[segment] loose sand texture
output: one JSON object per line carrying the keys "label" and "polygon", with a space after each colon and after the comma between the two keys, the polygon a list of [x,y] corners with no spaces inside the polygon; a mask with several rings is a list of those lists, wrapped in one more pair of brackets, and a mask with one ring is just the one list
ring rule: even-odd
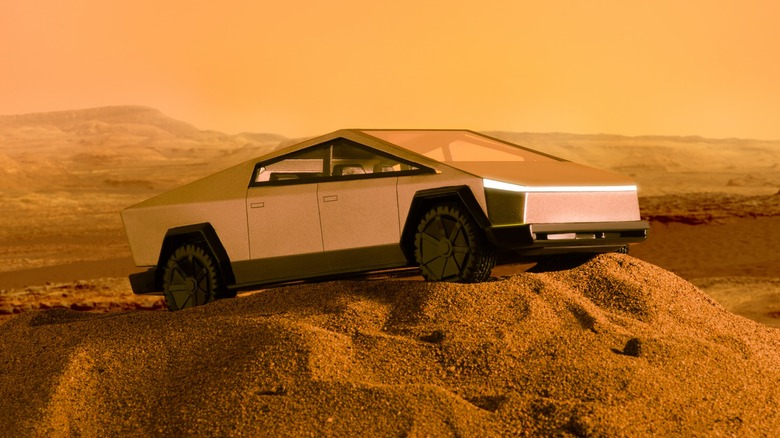
{"label": "loose sand texture", "polygon": [[0,426],[7,435],[141,435],[482,436],[505,435],[586,436],[774,436],[780,429],[780,331],[731,314],[695,287],[667,271],[626,255],[602,255],[573,270],[545,273],[523,273],[480,284],[458,284],[388,281],[342,281],[272,289],[181,312],[129,312],[100,315],[63,310],[28,312],[0,325]]}

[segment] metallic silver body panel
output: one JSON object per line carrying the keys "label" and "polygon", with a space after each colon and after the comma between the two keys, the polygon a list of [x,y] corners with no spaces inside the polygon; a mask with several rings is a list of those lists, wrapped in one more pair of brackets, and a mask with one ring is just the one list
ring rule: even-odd
{"label": "metallic silver body panel", "polygon": [[168,229],[194,224],[208,222],[214,227],[231,260],[245,260],[249,258],[249,242],[247,236],[247,229],[245,200],[248,180],[254,168],[254,162],[246,162],[239,165],[160,195],[125,209],[121,213],[134,261],[137,266],[153,266],[157,264],[163,239]]}
{"label": "metallic silver body panel", "polygon": [[314,278],[322,278],[345,274],[384,269],[403,267],[408,265],[406,259],[397,244],[393,244],[331,251],[326,251],[243,261],[232,264],[237,283],[231,287],[234,289],[251,288],[258,285],[286,282]]}
{"label": "metallic silver body panel", "polygon": [[612,222],[635,221],[641,219],[636,191],[617,191],[615,192],[539,192],[525,193],[525,223],[567,223],[590,222]]}
{"label": "metallic silver body panel", "polygon": [[636,184],[630,178],[619,174],[570,162],[549,161],[539,162],[484,162],[459,162],[445,163],[449,166],[479,177],[509,183],[533,187],[549,187],[586,186],[595,188],[605,186],[628,186]]}
{"label": "metallic silver body panel", "polygon": [[322,232],[322,241],[325,251],[390,244],[398,244],[400,239],[398,206],[396,190],[397,177],[327,182],[318,184],[317,195],[319,206],[319,215]]}
{"label": "metallic silver body panel", "polygon": [[422,175],[416,176],[400,177],[398,183],[398,199],[400,219],[400,225],[402,229],[409,213],[410,207],[416,193],[425,190],[446,187],[468,186],[474,195],[483,211],[487,212],[487,209],[482,179],[474,177],[452,168],[442,167],[440,174],[434,175]]}
{"label": "metallic silver body panel", "polygon": [[[248,235],[250,250],[250,258],[254,259],[323,251],[323,246],[318,209],[317,183],[282,186],[265,186],[248,188],[246,199],[246,211],[248,223]],[[241,261],[242,259],[230,259],[233,261]]]}

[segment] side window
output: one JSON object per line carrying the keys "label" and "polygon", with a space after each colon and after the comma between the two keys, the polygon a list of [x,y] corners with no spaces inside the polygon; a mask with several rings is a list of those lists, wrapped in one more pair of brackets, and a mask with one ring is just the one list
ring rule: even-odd
{"label": "side window", "polygon": [[331,175],[336,178],[341,177],[352,177],[360,175],[365,175],[368,177],[393,176],[388,174],[399,172],[420,170],[420,167],[392,156],[342,139],[343,140],[333,145],[331,164]]}
{"label": "side window", "polygon": [[305,183],[346,179],[371,178],[433,172],[433,170],[367,147],[346,139],[341,138],[280,157],[274,161],[258,163],[255,168],[251,185],[275,185]]}
{"label": "side window", "polygon": [[318,178],[325,176],[325,168],[329,150],[328,146],[313,147],[300,152],[288,155],[281,160],[266,164],[257,166],[255,170],[255,174],[253,178],[253,183],[262,183],[282,181],[310,182]]}

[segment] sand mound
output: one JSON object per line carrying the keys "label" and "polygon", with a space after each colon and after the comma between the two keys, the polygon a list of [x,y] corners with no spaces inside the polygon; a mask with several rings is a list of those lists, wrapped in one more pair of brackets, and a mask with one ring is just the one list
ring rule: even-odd
{"label": "sand mound", "polygon": [[171,435],[194,434],[483,436],[497,434],[557,434],[583,436],[698,434],[772,435],[780,430],[780,331],[732,315],[689,283],[657,267],[624,255],[604,255],[570,271],[520,274],[477,285],[392,281],[333,282],[273,289],[183,312],[134,312],[100,315],[61,310],[25,313],[0,326],[0,426],[7,433],[108,435],[128,432]]}

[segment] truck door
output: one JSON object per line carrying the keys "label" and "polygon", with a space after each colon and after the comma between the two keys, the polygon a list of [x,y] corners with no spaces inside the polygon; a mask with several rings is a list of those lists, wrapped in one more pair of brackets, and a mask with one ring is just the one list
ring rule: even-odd
{"label": "truck door", "polygon": [[317,200],[317,183],[281,186],[250,187],[246,198],[250,254],[251,259],[257,259],[317,252],[321,252],[323,249]]}
{"label": "truck door", "polygon": [[268,163],[259,163],[256,167],[252,182],[247,192],[246,207],[250,248],[250,256],[253,260],[275,257],[322,252],[323,248],[317,198],[317,183],[322,177],[329,155],[324,146],[296,152]]}
{"label": "truck door", "polygon": [[357,179],[341,181],[324,182],[319,184],[317,198],[318,196],[323,249],[327,251],[393,244],[398,244],[400,237],[396,185],[397,177]]}

